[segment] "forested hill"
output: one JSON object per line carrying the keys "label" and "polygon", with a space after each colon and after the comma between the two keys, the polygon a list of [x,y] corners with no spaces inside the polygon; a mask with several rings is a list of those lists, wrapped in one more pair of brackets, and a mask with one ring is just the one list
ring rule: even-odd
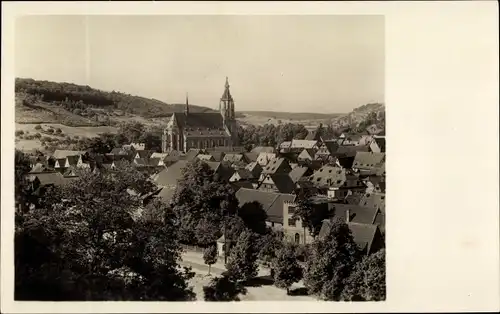
{"label": "forested hill", "polygon": [[[134,114],[147,118],[169,116],[174,112],[183,111],[185,104],[168,104],[158,100],[141,97],[114,91],[108,92],[81,85],[70,83],[45,81],[26,78],[16,78],[15,83],[15,88],[16,94],[21,93],[41,96],[44,102],[49,103],[64,103],[64,107],[72,107],[80,109],[93,108],[116,110],[121,110],[127,113]],[[208,108],[194,105],[190,105],[191,112],[209,112],[214,110]]]}

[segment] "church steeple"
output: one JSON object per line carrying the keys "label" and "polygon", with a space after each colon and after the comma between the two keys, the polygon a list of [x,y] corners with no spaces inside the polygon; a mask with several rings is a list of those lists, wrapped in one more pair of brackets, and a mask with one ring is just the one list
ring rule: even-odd
{"label": "church steeple", "polygon": [[220,100],[220,110],[224,117],[231,119],[234,119],[235,114],[234,113],[234,101],[230,92],[228,78],[226,75],[225,87],[224,92]]}
{"label": "church steeple", "polygon": [[186,115],[189,114],[189,104],[188,97],[188,93],[186,93],[186,104],[185,111]]}

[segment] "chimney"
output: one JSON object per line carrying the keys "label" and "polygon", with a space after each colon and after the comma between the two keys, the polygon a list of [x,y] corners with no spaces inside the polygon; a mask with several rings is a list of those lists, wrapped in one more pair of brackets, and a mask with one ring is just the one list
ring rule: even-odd
{"label": "chimney", "polygon": [[346,223],[349,223],[350,221],[350,211],[348,208],[346,211]]}

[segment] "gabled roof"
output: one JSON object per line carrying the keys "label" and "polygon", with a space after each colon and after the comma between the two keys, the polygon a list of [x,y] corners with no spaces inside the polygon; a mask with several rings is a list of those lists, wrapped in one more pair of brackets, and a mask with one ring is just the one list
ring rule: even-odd
{"label": "gabled roof", "polygon": [[318,130],[311,130],[311,132],[310,130],[305,138],[305,140],[313,140],[317,141],[320,140],[320,137],[317,131]]}
{"label": "gabled roof", "polygon": [[66,157],[70,166],[76,166],[78,162],[79,158],[80,160],[80,155],[71,155]]}
{"label": "gabled roof", "polygon": [[199,154],[195,157],[198,159],[202,161],[215,161],[214,157],[210,154]]}
{"label": "gabled roof", "polygon": [[223,118],[220,112],[213,112],[195,113],[189,112],[188,114],[184,113],[174,113],[172,117],[175,119],[178,126],[185,129],[185,131],[193,131],[224,130]]}
{"label": "gabled roof", "polygon": [[293,148],[313,148],[317,147],[318,143],[318,141],[316,140],[304,140],[292,139],[290,147]]}
{"label": "gabled roof", "polygon": [[163,153],[153,152],[150,157],[151,158],[157,158],[164,159],[170,154],[166,153]]}
{"label": "gabled roof", "polygon": [[210,155],[213,157],[214,161],[219,161],[219,162],[223,160],[225,153],[222,151],[210,151],[209,154]]}
{"label": "gabled roof", "polygon": [[135,153],[139,155],[139,158],[148,158],[152,155],[153,151],[149,150],[136,150]]}
{"label": "gabled roof", "polygon": [[270,146],[256,146],[258,147],[254,147],[251,151],[253,153],[259,154],[262,153],[275,153],[276,151],[276,149],[274,147]]}
{"label": "gabled roof", "polygon": [[164,202],[168,204],[171,202],[173,197],[175,193],[175,188],[165,187],[163,187],[161,191],[157,194],[157,197]]}
{"label": "gabled roof", "polygon": [[298,154],[298,159],[308,159],[312,160],[314,159],[316,154],[316,150],[314,149],[310,149],[311,148],[307,149],[303,149],[299,155]]}
{"label": "gabled roof", "polygon": [[355,156],[353,164],[353,168],[369,168],[380,167],[385,161],[385,153],[364,152],[360,152],[358,151]]}
{"label": "gabled roof", "polygon": [[338,203],[329,203],[330,210],[334,216],[339,217],[346,222],[347,220],[346,214],[349,210],[349,222],[361,223],[368,224],[374,224],[377,217],[381,212],[377,209],[358,205]]}
{"label": "gabled roof", "polygon": [[240,178],[244,180],[252,179],[255,177],[251,174],[253,173],[249,170],[247,169],[242,168],[244,169],[236,169],[235,172],[236,173],[238,174]]}
{"label": "gabled roof", "polygon": [[316,187],[320,188],[335,187],[337,188],[342,186],[346,180],[346,174],[344,169],[342,168],[326,165],[315,171],[309,178],[309,182],[310,180]]}
{"label": "gabled roof", "polygon": [[182,179],[183,175],[182,170],[187,167],[188,162],[184,160],[179,160],[167,168],[158,173],[158,174],[154,179],[154,181],[157,185],[167,187],[176,187],[178,180]]}
{"label": "gabled roof", "polygon": [[87,152],[83,151],[79,151],[65,150],[60,150],[56,149],[52,155],[53,157],[57,159],[64,158],[71,156],[78,156],[83,155]]}
{"label": "gabled roof", "polygon": [[236,192],[236,196],[239,202],[240,206],[255,201],[261,203],[268,216],[267,220],[272,222],[283,223],[283,206],[284,202],[294,202],[296,196],[291,194],[287,194],[270,192],[251,189],[241,188]]}
{"label": "gabled roof", "polygon": [[225,161],[231,162],[232,163],[239,162],[243,161],[244,157],[242,154],[237,154],[229,153],[225,155],[223,159]]}
{"label": "gabled roof", "polygon": [[259,164],[255,161],[253,162],[252,162],[245,166],[245,170],[246,169],[250,171],[253,171],[255,168],[260,167],[261,167],[260,164]]}
{"label": "gabled roof", "polygon": [[380,149],[381,152],[385,153],[386,149],[386,144],[385,137],[375,137],[374,140]]}
{"label": "gabled roof", "polygon": [[283,167],[283,170],[288,173],[291,169],[288,164],[288,163],[284,158],[280,157],[270,160],[268,163],[264,168],[262,172],[262,173],[267,174],[272,174],[277,173],[277,171],[281,168],[279,167]]}
{"label": "gabled roof", "polygon": [[272,153],[260,152],[257,158],[257,162],[259,162],[259,164],[266,164],[271,160],[277,157],[275,153]]}
{"label": "gabled roof", "polygon": [[196,149],[190,148],[192,149],[189,149],[184,158],[186,161],[190,161],[194,160],[194,159],[197,155],[202,153],[203,151],[200,149]]}
{"label": "gabled roof", "polygon": [[52,172],[52,170],[48,170],[50,169],[45,165],[41,163],[37,163],[37,164],[33,166],[29,173],[38,173],[45,172],[49,171]]}
{"label": "gabled roof", "polygon": [[40,183],[40,185],[44,186],[45,185],[52,185],[59,186],[64,185],[70,182],[70,178],[65,178],[61,173],[57,172],[45,172],[43,173],[29,174],[27,178],[31,181],[38,179]]}
{"label": "gabled roof", "polygon": [[257,161],[258,155],[257,153],[251,152],[244,152],[243,154],[247,161],[252,162],[253,162]]}
{"label": "gabled roof", "polygon": [[371,208],[379,209],[383,212],[385,212],[385,194],[383,193],[379,193],[374,192],[370,193],[366,193],[362,198],[360,201],[359,205]]}
{"label": "gabled roof", "polygon": [[273,181],[275,185],[277,190],[281,193],[285,193],[290,194],[296,189],[296,185],[295,184],[287,173],[274,173],[276,174],[271,174],[270,176]]}
{"label": "gabled roof", "polygon": [[296,166],[298,167],[293,168],[289,173],[290,179],[291,177],[292,182],[296,183],[297,182],[304,177],[304,176],[310,169],[306,167]]}
{"label": "gabled roof", "polygon": [[251,182],[247,181],[243,180],[245,181],[240,181],[230,182],[231,185],[234,189],[234,191],[237,191],[242,188],[251,189],[253,189],[253,185]]}

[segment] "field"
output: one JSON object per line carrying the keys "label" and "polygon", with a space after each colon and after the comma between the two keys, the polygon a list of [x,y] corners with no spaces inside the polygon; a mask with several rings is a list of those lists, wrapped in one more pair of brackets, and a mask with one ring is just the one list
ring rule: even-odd
{"label": "field", "polygon": [[[97,137],[99,134],[108,132],[113,133],[117,133],[117,128],[106,126],[99,126],[95,127],[85,126],[73,127],[55,123],[28,124],[24,123],[16,123],[15,125],[16,131],[23,131],[25,135],[33,135],[39,132],[44,137],[61,138],[57,136],[44,133],[40,130],[34,129],[37,125],[41,126],[43,130],[47,130],[50,126],[55,129],[60,128],[63,136],[77,137]],[[40,140],[33,139],[29,140],[16,137],[16,148],[25,151],[42,148]]]}
{"label": "field", "polygon": [[255,112],[251,111],[252,112],[242,112],[238,114],[237,120],[243,125],[250,125],[261,126],[265,124],[272,124],[276,125],[288,123],[295,123],[302,124],[309,129],[314,129],[321,123],[326,124],[331,123],[331,121],[343,115],[340,114],[327,114],[305,113],[293,113],[275,112],[259,111]]}

